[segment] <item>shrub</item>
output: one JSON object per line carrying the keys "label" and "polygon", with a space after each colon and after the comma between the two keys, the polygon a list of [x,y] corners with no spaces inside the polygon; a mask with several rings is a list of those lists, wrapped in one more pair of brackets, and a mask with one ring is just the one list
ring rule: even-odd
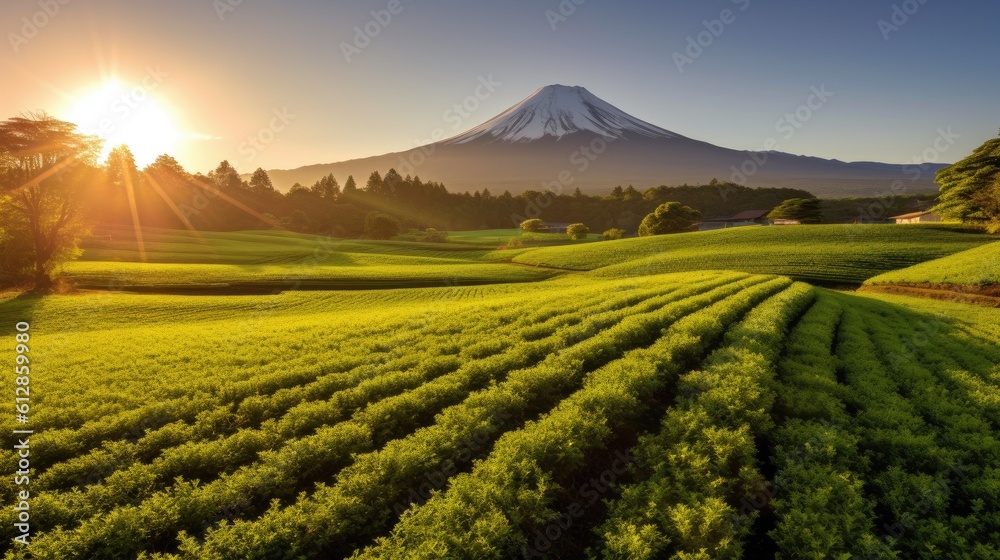
{"label": "shrub", "polygon": [[616,240],[624,238],[626,234],[624,230],[616,228],[612,228],[605,231],[602,236],[604,240]]}
{"label": "shrub", "polygon": [[434,228],[427,228],[424,233],[424,241],[429,242],[437,242],[442,243],[447,241],[448,237],[448,233],[444,231],[439,231]]}
{"label": "shrub", "polygon": [[589,235],[590,231],[588,227],[581,223],[577,223],[567,226],[567,233],[571,239],[577,240],[584,239]]}
{"label": "shrub", "polygon": [[400,223],[396,218],[390,215],[379,212],[370,212],[365,219],[365,235],[371,239],[387,240],[392,238],[399,234],[401,228]]}
{"label": "shrub", "polygon": [[545,223],[540,219],[536,218],[523,221],[520,225],[520,228],[525,232],[538,233],[543,232],[547,230]]}
{"label": "shrub", "polygon": [[689,231],[701,217],[701,213],[687,206],[683,206],[678,202],[667,202],[659,206],[655,211],[644,218],[639,228],[639,236],[650,236]]}
{"label": "shrub", "polygon": [[811,199],[796,198],[787,200],[769,213],[767,217],[772,220],[796,220],[803,224],[816,224],[821,223],[821,211],[820,207],[821,201],[815,198]]}

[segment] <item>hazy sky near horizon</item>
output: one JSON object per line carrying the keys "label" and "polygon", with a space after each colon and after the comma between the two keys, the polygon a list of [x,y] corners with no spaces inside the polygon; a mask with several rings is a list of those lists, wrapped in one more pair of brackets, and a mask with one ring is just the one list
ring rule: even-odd
{"label": "hazy sky near horizon", "polygon": [[[580,85],[634,116],[692,138],[735,149],[763,149],[766,139],[777,138],[781,151],[852,161],[911,162],[933,147],[942,129],[958,139],[946,149],[926,152],[940,162],[954,162],[997,133],[1000,122],[1000,59],[995,25],[1000,18],[1000,3],[977,0],[672,0],[515,0],[495,2],[448,0],[378,0],[334,3],[322,0],[188,0],[168,3],[151,0],[19,0],[0,3],[2,86],[0,90],[0,118],[40,109],[65,119],[86,114],[118,131],[131,126],[155,140],[171,134],[171,153],[191,171],[207,171],[226,158],[244,173],[256,168],[288,168],[382,154],[428,143],[434,135],[451,136],[480,124],[548,84]],[[113,80],[128,98],[84,105]],[[814,87],[833,93],[825,103],[809,97]],[[793,134],[787,134],[787,115],[799,111]]]}

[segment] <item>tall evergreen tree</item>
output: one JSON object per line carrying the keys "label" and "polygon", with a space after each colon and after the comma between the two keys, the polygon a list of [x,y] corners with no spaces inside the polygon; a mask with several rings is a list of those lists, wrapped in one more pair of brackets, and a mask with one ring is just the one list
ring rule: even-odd
{"label": "tall evergreen tree", "polygon": [[376,195],[381,194],[383,186],[383,179],[378,171],[373,171],[370,176],[366,184],[366,192]]}
{"label": "tall evergreen tree", "polygon": [[340,194],[341,188],[337,180],[332,173],[318,180],[311,189],[314,193],[327,200],[335,200]]}
{"label": "tall evergreen tree", "polygon": [[354,175],[349,175],[345,183],[343,191],[345,195],[351,195],[355,194],[358,190],[357,185],[353,176]]}
{"label": "tall evergreen tree", "polygon": [[223,160],[216,169],[210,172],[209,177],[216,186],[221,190],[232,192],[240,191],[243,187],[243,183],[238,172],[227,160]]}
{"label": "tall evergreen tree", "polygon": [[253,173],[249,182],[249,185],[252,192],[260,194],[266,194],[275,192],[275,189],[268,174],[264,169],[258,168]]}
{"label": "tall evergreen tree", "polygon": [[[111,216],[112,220],[119,223],[128,223],[140,228],[142,224],[140,217],[139,206],[139,194],[144,182],[138,171],[133,154],[127,146],[123,145],[115,148],[109,153],[105,168],[109,186],[116,195],[119,201],[127,201],[128,205],[126,211]],[[136,233],[141,244],[141,230]]]}
{"label": "tall evergreen tree", "polygon": [[949,167],[937,172],[936,181],[941,185],[938,203],[933,210],[945,218],[964,220],[975,220],[1000,221],[1000,215],[997,211],[1000,206],[1000,191],[995,185],[1000,173],[1000,137],[988,141],[975,150],[973,154]]}
{"label": "tall evergreen tree", "polygon": [[388,196],[398,195],[400,190],[404,184],[404,180],[394,168],[390,169],[382,180],[382,188],[380,194]]}

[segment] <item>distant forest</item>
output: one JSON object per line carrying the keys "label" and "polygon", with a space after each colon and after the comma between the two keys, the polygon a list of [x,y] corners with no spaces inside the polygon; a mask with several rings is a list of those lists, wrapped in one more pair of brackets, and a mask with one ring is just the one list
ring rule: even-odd
{"label": "distant forest", "polygon": [[[287,194],[275,190],[265,170],[259,169],[246,181],[227,160],[207,175],[186,173],[172,157],[163,156],[142,171],[135,170],[127,155],[117,161],[112,157],[106,172],[113,176],[132,175],[138,221],[145,227],[182,228],[223,231],[278,227],[300,232],[349,237],[364,236],[366,215],[376,212],[392,215],[407,229],[459,230],[513,228],[526,219],[539,218],[551,222],[583,223],[596,232],[616,227],[634,235],[643,217],[664,202],[675,201],[700,211],[705,218],[729,217],[745,210],[770,210],[789,198],[815,198],[808,191],[786,188],[752,188],[715,180],[705,185],[662,186],[643,190],[618,186],[607,196],[586,195],[577,190],[563,193],[529,191],[514,196],[510,192],[494,193],[489,190],[451,194],[443,184],[389,171],[383,176],[376,170],[361,184],[350,176],[342,183],[330,175],[309,186],[294,185]],[[877,221],[924,206],[934,195],[902,195],[874,199],[847,199],[823,201],[824,222]],[[131,224],[133,213],[123,192],[108,193],[107,203],[95,206],[97,224]],[[107,181],[110,186],[125,181]]]}

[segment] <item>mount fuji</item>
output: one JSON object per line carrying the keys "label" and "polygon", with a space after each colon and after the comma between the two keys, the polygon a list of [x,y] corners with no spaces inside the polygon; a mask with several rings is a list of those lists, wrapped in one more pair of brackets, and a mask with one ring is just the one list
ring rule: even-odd
{"label": "mount fuji", "polygon": [[487,122],[451,139],[445,140],[444,144],[463,144],[480,140],[507,142],[528,142],[542,139],[546,137],[560,138],[578,133],[590,133],[599,135],[608,140],[626,139],[630,134],[636,137],[655,139],[668,139],[681,138],[676,134],[647,123],[627,114],[597,97],[584,88],[555,85],[539,89],[528,98]]}
{"label": "mount fuji", "polygon": [[463,133],[406,151],[328,164],[313,165],[291,170],[272,170],[268,172],[275,186],[284,191],[295,183],[309,185],[331,172],[342,182],[351,174],[362,185],[372,171],[394,168],[402,175],[412,174],[443,183],[452,191],[489,189],[496,194],[506,189],[515,194],[528,190],[570,192],[579,187],[584,193],[605,194],[618,185],[633,185],[641,189],[661,185],[706,184],[713,178],[754,186],[801,188],[821,197],[876,196],[902,192],[915,193],[935,192],[934,175],[944,164],[901,165],[866,162],[851,163],[772,151],[756,152],[732,150],[678,134],[632,116],[578,86],[550,85],[542,88],[499,115]]}

